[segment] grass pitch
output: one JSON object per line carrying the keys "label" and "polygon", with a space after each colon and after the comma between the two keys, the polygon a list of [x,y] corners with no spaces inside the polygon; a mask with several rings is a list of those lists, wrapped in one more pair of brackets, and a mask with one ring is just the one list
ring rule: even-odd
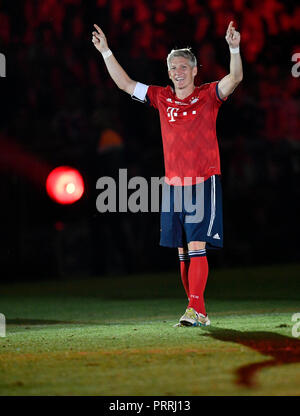
{"label": "grass pitch", "polygon": [[187,304],[178,273],[121,277],[106,277],[97,279],[5,285],[1,287],[0,302],[0,311],[7,319],[6,337],[0,337],[0,395],[52,395],[149,396],[254,395],[300,395],[300,338],[292,336],[292,315],[300,312],[300,265],[290,265],[247,269],[217,270],[210,273],[206,294],[206,307],[213,325],[207,328],[173,328],[185,309]]}

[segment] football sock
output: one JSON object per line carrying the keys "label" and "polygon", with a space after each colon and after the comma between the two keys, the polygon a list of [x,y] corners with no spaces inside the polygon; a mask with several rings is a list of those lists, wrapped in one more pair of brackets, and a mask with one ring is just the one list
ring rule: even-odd
{"label": "football sock", "polygon": [[189,303],[188,307],[192,307],[195,311],[202,314],[206,317],[206,313],[204,299],[204,293],[206,285],[208,274],[208,265],[205,248],[200,250],[189,250],[190,263],[188,271],[189,298]]}
{"label": "football sock", "polygon": [[188,272],[189,268],[190,260],[188,253],[182,253],[184,254],[179,254],[180,265],[180,269],[181,279],[186,293],[189,300],[189,291]]}

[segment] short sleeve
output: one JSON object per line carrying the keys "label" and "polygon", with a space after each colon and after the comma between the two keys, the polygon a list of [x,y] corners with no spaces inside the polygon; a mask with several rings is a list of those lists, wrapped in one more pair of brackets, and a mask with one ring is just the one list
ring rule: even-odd
{"label": "short sleeve", "polygon": [[228,97],[226,97],[222,99],[220,98],[219,91],[218,87],[219,81],[215,81],[210,84],[210,89],[212,98],[216,100],[220,105],[228,99]]}

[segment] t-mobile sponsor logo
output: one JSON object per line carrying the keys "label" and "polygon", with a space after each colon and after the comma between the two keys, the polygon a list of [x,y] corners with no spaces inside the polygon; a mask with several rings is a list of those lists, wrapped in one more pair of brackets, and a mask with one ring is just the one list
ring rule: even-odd
{"label": "t-mobile sponsor logo", "polygon": [[172,107],[168,107],[167,110],[168,116],[170,120],[168,121],[172,122],[176,121],[174,117],[177,117],[178,113],[177,113],[179,109],[177,108]]}

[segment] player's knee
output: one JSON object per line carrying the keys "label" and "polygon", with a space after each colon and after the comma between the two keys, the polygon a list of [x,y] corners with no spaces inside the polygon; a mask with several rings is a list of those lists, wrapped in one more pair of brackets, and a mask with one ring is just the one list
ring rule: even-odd
{"label": "player's knee", "polygon": [[183,247],[178,247],[178,253],[180,254],[184,254],[188,253],[188,248],[186,247],[187,248]]}
{"label": "player's knee", "polygon": [[198,250],[205,249],[206,243],[206,242],[197,241],[193,241],[188,244],[188,249],[191,250]]}

